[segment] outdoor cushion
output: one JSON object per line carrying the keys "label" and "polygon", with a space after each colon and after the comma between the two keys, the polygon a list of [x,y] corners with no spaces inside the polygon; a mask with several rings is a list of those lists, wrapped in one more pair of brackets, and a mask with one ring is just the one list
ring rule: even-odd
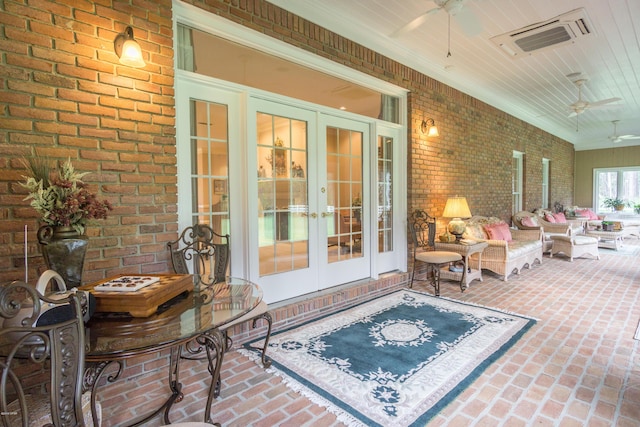
{"label": "outdoor cushion", "polygon": [[491,240],[497,240],[512,241],[512,237],[508,225],[505,223],[496,223],[492,224],[488,224],[484,226],[485,231]]}
{"label": "outdoor cushion", "polygon": [[597,220],[599,219],[597,215],[592,210],[587,208],[588,209],[578,209],[575,211],[577,215],[584,217],[586,217],[592,220]]}
{"label": "outdoor cushion", "polygon": [[566,223],[567,221],[565,216],[564,213],[560,212],[558,213],[554,213],[553,216],[555,220],[556,223]]}
{"label": "outdoor cushion", "polygon": [[521,223],[523,226],[530,227],[535,227],[539,226],[539,224],[537,220],[537,217],[529,216],[525,216],[521,218]]}
{"label": "outdoor cushion", "polygon": [[524,241],[518,240],[509,242],[509,250],[507,254],[508,258],[513,259],[525,255],[533,249],[536,248],[541,247],[542,245],[541,241]]}
{"label": "outdoor cushion", "polygon": [[416,254],[416,259],[429,264],[443,264],[449,262],[453,262],[462,260],[462,256],[458,253],[446,251],[427,251]]}
{"label": "outdoor cushion", "polygon": [[485,232],[481,224],[473,223],[475,224],[467,224],[465,231],[464,237],[467,238],[477,240],[486,240],[488,236]]}

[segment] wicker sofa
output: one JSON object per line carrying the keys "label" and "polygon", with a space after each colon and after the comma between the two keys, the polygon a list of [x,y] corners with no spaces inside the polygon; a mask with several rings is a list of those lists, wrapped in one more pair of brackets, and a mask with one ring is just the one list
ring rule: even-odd
{"label": "wicker sofa", "polygon": [[[537,259],[538,263],[542,263],[543,235],[541,228],[529,230],[520,230],[510,229],[506,223],[499,218],[475,216],[466,221],[466,228],[463,237],[467,239],[487,242],[489,246],[482,252],[482,268],[490,270],[503,276],[503,280],[507,281],[510,274],[514,272],[518,275],[523,267],[531,268]],[[509,230],[508,235],[496,236],[491,227],[498,227]],[[469,260],[471,268],[478,268],[478,261],[473,259]]]}

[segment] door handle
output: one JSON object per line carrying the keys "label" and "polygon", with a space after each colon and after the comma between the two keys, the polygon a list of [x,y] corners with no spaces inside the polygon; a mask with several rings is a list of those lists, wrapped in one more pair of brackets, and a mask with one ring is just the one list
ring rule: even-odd
{"label": "door handle", "polygon": [[331,212],[322,212],[321,215],[322,218],[329,217],[333,215],[333,213]]}

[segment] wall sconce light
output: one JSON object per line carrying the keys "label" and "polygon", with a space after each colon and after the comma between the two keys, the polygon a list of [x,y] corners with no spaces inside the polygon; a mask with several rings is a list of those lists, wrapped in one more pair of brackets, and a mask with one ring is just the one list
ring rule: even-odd
{"label": "wall sconce light", "polygon": [[423,134],[427,134],[428,137],[435,137],[439,136],[438,128],[435,124],[435,123],[434,119],[428,118],[430,119],[423,120],[421,124],[421,130]]}
{"label": "wall sconce light", "polygon": [[117,35],[114,41],[114,48],[115,52],[120,59],[121,64],[137,68],[143,67],[146,65],[142,57],[141,49],[138,43],[134,40],[132,27],[128,26],[123,33]]}

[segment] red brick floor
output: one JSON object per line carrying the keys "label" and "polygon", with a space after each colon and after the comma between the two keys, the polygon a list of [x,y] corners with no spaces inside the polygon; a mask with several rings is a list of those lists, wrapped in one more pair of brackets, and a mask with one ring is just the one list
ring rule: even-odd
{"label": "red brick floor", "polygon": [[[633,337],[640,318],[640,256],[617,254],[601,249],[601,260],[580,257],[572,262],[562,256],[545,257],[542,264],[512,276],[505,283],[490,272],[485,272],[483,282],[474,281],[465,293],[461,293],[454,282],[442,281],[442,296],[531,316],[539,319],[538,323],[502,357],[492,365],[452,403],[433,419],[427,426],[593,426],[640,426],[640,354],[638,343]],[[225,355],[223,366],[223,384],[221,397],[211,406],[214,418],[224,426],[342,426],[332,414],[289,389],[276,377],[234,350]],[[134,408],[134,412],[147,408],[145,398],[163,396],[167,393],[165,371],[161,370],[155,374],[140,375],[134,380],[117,382],[109,387],[120,387],[122,391],[116,398],[104,403],[104,426],[116,426],[131,418],[134,413],[123,408]],[[186,397],[174,405],[171,415],[172,422],[202,420],[208,377],[205,364],[199,361],[188,361],[182,364],[181,378]],[[640,246],[640,240],[625,241],[627,246]],[[158,426],[163,424],[157,419],[143,425]],[[432,291],[423,285],[416,285],[417,289]]]}

